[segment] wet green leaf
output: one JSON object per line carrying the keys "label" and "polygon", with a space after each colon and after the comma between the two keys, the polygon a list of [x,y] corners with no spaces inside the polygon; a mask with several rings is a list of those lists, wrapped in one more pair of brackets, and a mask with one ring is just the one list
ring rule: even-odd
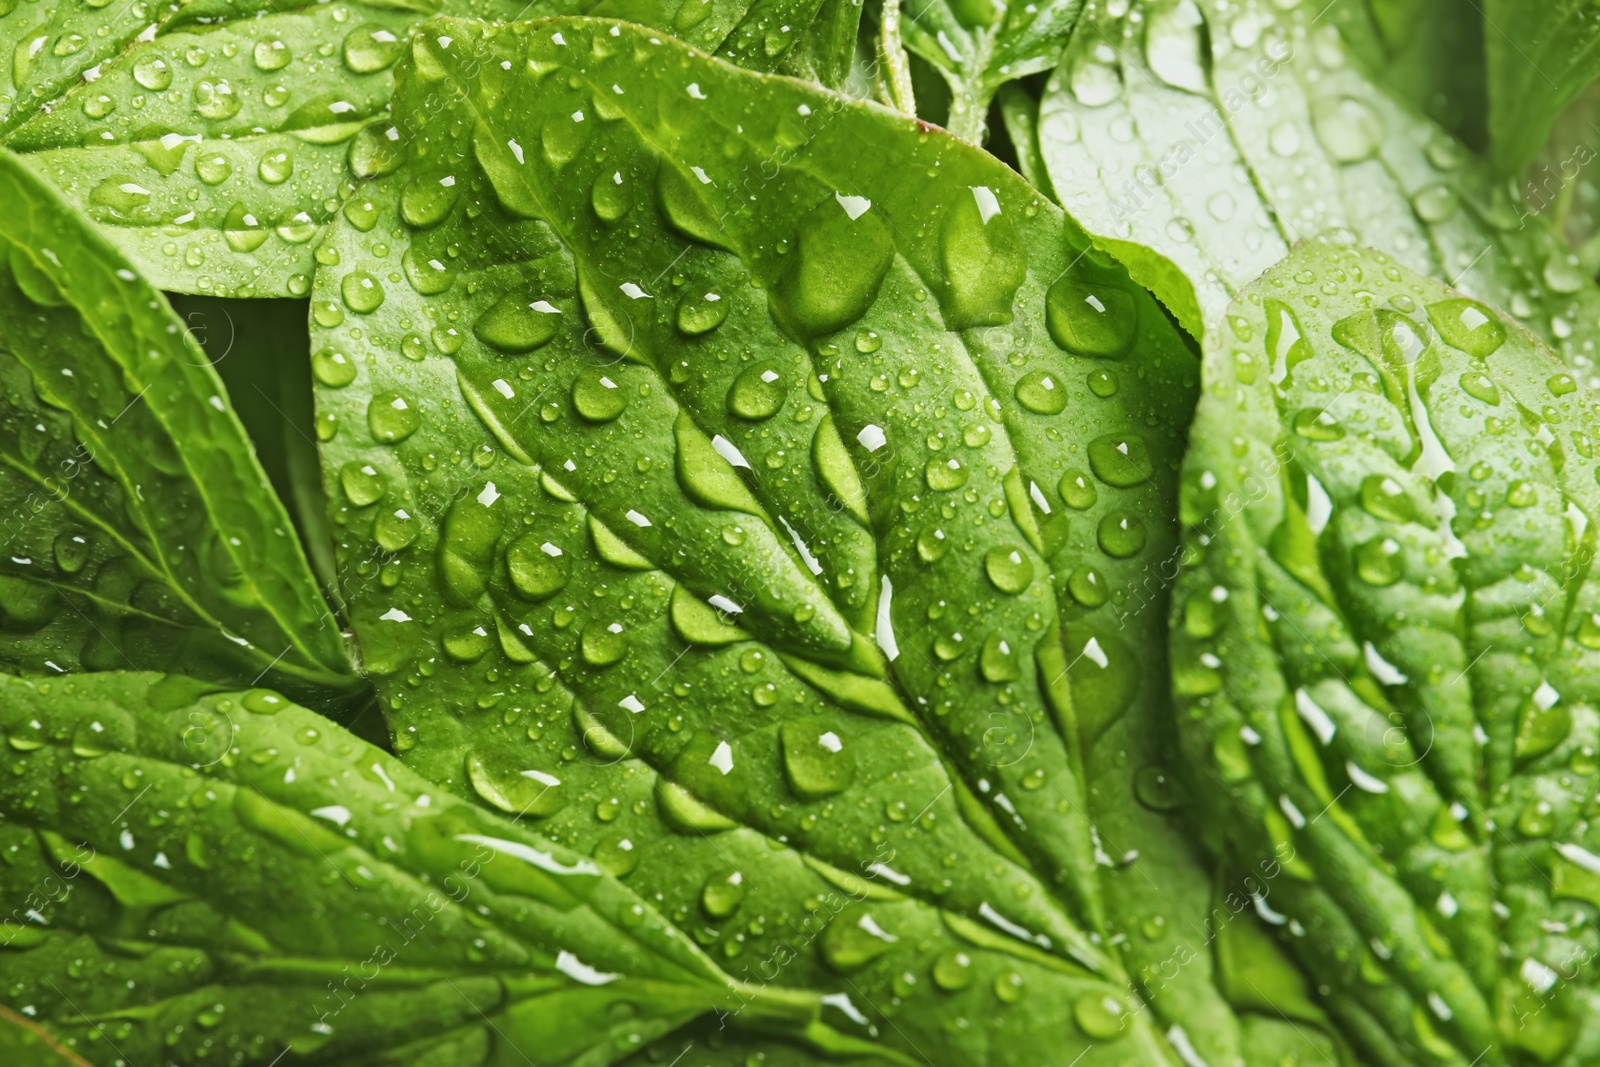
{"label": "wet green leaf", "polygon": [[0,218],[5,267],[0,287],[0,510],[4,561],[0,566],[0,660],[8,670],[37,674],[160,667],[179,668],[209,679],[247,681],[272,671],[277,684],[324,694],[356,686],[340,632],[321,597],[287,515],[273,494],[210,362],[157,292],[138,277],[119,254],[16,155],[0,155],[0,194],[15,207]]}
{"label": "wet green leaf", "polygon": [[1591,273],[1553,230],[1549,199],[1526,200],[1451,136],[1376,84],[1360,57],[1380,48],[1381,32],[1358,5],[1254,2],[1230,6],[1206,0],[1138,0],[1131,5],[1095,0],[1043,96],[1039,122],[1041,151],[1060,202],[1199,338],[1223,314],[1232,296],[1285,256],[1296,241],[1321,236],[1379,247],[1407,265],[1510,312],[1582,369],[1593,360],[1585,325],[1600,315],[1600,302]]}
{"label": "wet green leaf", "polygon": [[394,165],[394,130],[387,118],[393,66],[419,18],[435,13],[495,19],[581,12],[649,24],[753,69],[779,69],[838,85],[849,71],[860,7],[856,3],[812,0],[550,0],[536,5],[496,0],[418,0],[414,3],[239,5],[205,1],[151,10],[149,4],[83,6],[59,17],[25,7],[0,18],[0,57],[13,55],[14,95],[0,96],[0,136],[89,214],[147,277],[169,291],[246,297],[307,296],[314,267],[313,253],[331,219],[343,210],[358,220],[366,209],[352,183]]}
{"label": "wet green leaf", "polygon": [[1486,27],[1483,34],[1488,65],[1489,125],[1494,160],[1505,173],[1518,173],[1537,157],[1559,116],[1600,73],[1600,12],[1593,4],[1571,0],[1533,5],[1497,0],[1486,0],[1481,13]]}
{"label": "wet green leaf", "polygon": [[732,981],[684,932],[586,858],[518,823],[445,794],[393,758],[268,690],[215,694],[174,705],[172,677],[109,673],[66,682],[0,678],[0,725],[11,753],[0,794],[6,862],[0,888],[18,907],[6,924],[0,967],[5,999],[46,1023],[59,1039],[94,1062],[196,1062],[219,1045],[235,1049],[235,1063],[484,1064],[516,1059],[531,1064],[611,1063],[699,1015],[847,1050],[849,1041],[822,1022],[817,995]]}
{"label": "wet green leaf", "polygon": [[1592,1057],[1593,978],[1568,962],[1590,949],[1596,851],[1591,824],[1597,772],[1596,658],[1600,653],[1600,589],[1593,576],[1597,407],[1556,356],[1507,315],[1417,275],[1388,256],[1310,242],[1245,290],[1206,338],[1203,391],[1180,496],[1190,566],[1178,583],[1172,628],[1174,682],[1184,747],[1202,785],[1203,817],[1230,853],[1271,870],[1259,909],[1325,989],[1327,1010],[1374,1062],[1580,1063]]}
{"label": "wet green leaf", "polygon": [[[514,806],[529,780],[560,779],[562,795],[541,801],[545,825],[704,929],[702,940],[740,976],[781,955],[787,982],[847,996],[861,1018],[842,1028],[952,1064],[982,1062],[990,1039],[1118,1061],[1157,1027],[1221,1063],[1239,1055],[1239,1025],[1210,982],[1209,878],[1175,825],[1161,660],[1175,468],[1196,365],[1157,307],[1035,192],[983,153],[887,112],[710,61],[638,29],[566,20],[484,32],[462,22],[431,23],[396,99],[411,158],[373,191],[379,225],[333,230],[338,265],[319,271],[313,305],[345,308],[314,336],[361,370],[318,394],[341,428],[322,448],[326,469],[349,475],[333,511],[355,629],[405,760],[493,807]],[[801,941],[756,916],[807,911],[841,890],[860,902]],[[368,432],[374,405],[393,395],[423,412],[419,430],[393,445]],[[448,180],[457,197],[444,221],[407,224],[407,194]],[[506,301],[556,324],[537,347],[505,343]],[[368,314],[349,309],[345,282],[354,272],[393,280]],[[531,68],[474,84],[464,69],[497,70],[500,56],[529,57]],[[406,265],[444,266],[449,287],[424,294]],[[630,209],[608,220],[597,191],[621,188]],[[395,522],[414,525],[416,537],[374,555]],[[743,872],[743,901],[729,914],[728,871]],[[1083,1002],[1083,1026],[1062,1030],[1063,1006]],[[1120,992],[1084,999],[1093,974]],[[428,342],[421,363],[404,358],[413,334]]]}
{"label": "wet green leaf", "polygon": [[954,134],[974,143],[984,143],[989,107],[998,89],[1011,81],[1054,68],[1085,4],[1080,0],[1039,4],[1000,0],[897,0],[882,7],[895,15],[884,23],[883,32],[938,70],[950,87],[951,100],[947,126]]}

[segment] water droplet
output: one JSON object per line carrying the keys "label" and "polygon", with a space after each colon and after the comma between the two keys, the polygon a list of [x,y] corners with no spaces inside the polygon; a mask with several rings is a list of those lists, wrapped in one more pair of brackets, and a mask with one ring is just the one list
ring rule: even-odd
{"label": "water droplet", "polygon": [[855,766],[853,748],[846,745],[840,735],[819,725],[816,721],[788,720],[781,725],[780,732],[786,778],[794,792],[803,800],[811,801],[836,794],[848,788],[854,776]]}
{"label": "water droplet", "polygon": [[947,211],[940,232],[940,252],[948,287],[943,302],[945,325],[952,330],[1007,324],[1012,321],[1014,296],[1026,277],[1027,257],[1011,219],[1003,212],[993,191],[982,186],[969,188],[970,195],[958,195],[955,205]]}
{"label": "water droplet", "polygon": [[345,354],[331,347],[325,347],[312,356],[312,369],[317,380],[324,385],[334,388],[341,388],[353,381],[357,374],[357,367]]}
{"label": "water droplet", "polygon": [[369,465],[356,461],[347,462],[341,469],[340,476],[341,485],[346,496],[354,506],[363,507],[374,503],[384,495],[387,487],[385,478]]}
{"label": "water droplet", "polygon": [[993,683],[1002,684],[1016,680],[1022,675],[1016,651],[1004,637],[997,633],[991,633],[985,640],[980,650],[979,661],[980,672],[984,679]]}
{"label": "water droplet", "polygon": [[1393,538],[1379,537],[1368,541],[1355,549],[1354,554],[1357,575],[1365,583],[1375,586],[1390,586],[1399,581],[1404,571],[1404,559],[1401,547]]}
{"label": "water droplet", "polygon": [[564,787],[556,776],[539,771],[515,768],[474,756],[467,761],[468,776],[473,789],[485,802],[502,811],[515,815],[541,817],[556,813],[565,803]]}
{"label": "water droplet", "polygon": [[1097,531],[1097,539],[1102,551],[1115,558],[1127,558],[1138,554],[1145,546],[1147,539],[1146,527],[1142,519],[1128,511],[1112,511],[1100,520]]}
{"label": "water droplet", "polygon": [[1153,467],[1145,440],[1140,436],[1133,434],[1107,434],[1093,440],[1087,449],[1092,471],[1103,482],[1114,487],[1127,488],[1144,484],[1153,477]]}
{"label": "water droplet", "polygon": [[243,102],[227,80],[214,81],[204,80],[195,85],[192,96],[196,111],[205,118],[215,120],[225,120],[234,117],[239,111]]}
{"label": "water droplet", "polygon": [[1174,2],[1152,4],[1146,11],[1147,23],[1144,40],[1145,57],[1150,69],[1164,82],[1176,88],[1203,95],[1209,94],[1210,88],[1205,66],[1207,51],[1203,38],[1205,21],[1193,0],[1178,0]]}
{"label": "water droplet", "polygon": [[541,145],[546,158],[552,166],[559,168],[571,161],[583,147],[587,140],[591,123],[577,120],[573,116],[557,115],[547,120],[541,130]]}
{"label": "water droplet", "polygon": [[1363,508],[1375,517],[1389,521],[1400,523],[1413,522],[1416,517],[1416,505],[1400,483],[1388,476],[1373,474],[1364,478],[1360,490],[1360,497]]}
{"label": "water droplet", "polygon": [[604,222],[613,223],[622,218],[632,206],[632,198],[629,185],[623,180],[620,171],[607,174],[602,174],[596,178],[591,195],[591,204],[597,216]]}
{"label": "water droplet", "polygon": [[1130,349],[1136,336],[1138,319],[1137,305],[1132,294],[1109,284],[1091,285],[1069,274],[1056,281],[1046,293],[1046,327],[1053,341],[1067,352],[1100,358],[1120,358]]}
{"label": "water droplet", "polygon": [[172,71],[166,60],[160,56],[147,55],[134,63],[133,73],[135,80],[144,88],[154,91],[163,91],[172,84]]}
{"label": "water droplet", "polygon": [[393,444],[403,441],[420,427],[420,414],[400,393],[384,392],[373,396],[368,405],[368,424],[374,439],[380,443]]}
{"label": "water droplet", "polygon": [[932,967],[932,976],[935,983],[940,989],[951,992],[959,991],[969,986],[973,979],[973,961],[967,953],[959,950],[948,950],[940,955],[935,961]]}
{"label": "water droplet", "polygon": [[585,625],[580,635],[580,652],[585,662],[598,667],[610,666],[621,660],[626,653],[627,643],[623,627],[619,624],[595,620]]}
{"label": "water droplet", "polygon": [[1345,428],[1328,410],[1315,408],[1302,408],[1296,414],[1292,423],[1295,433],[1308,440],[1322,442],[1332,442],[1341,440],[1345,435]]}
{"label": "water droplet", "polygon": [[611,376],[618,373],[615,369],[589,367],[579,372],[575,377],[571,390],[572,401],[578,414],[590,422],[601,423],[612,421],[621,415],[627,404],[627,398],[617,379]]}
{"label": "water droplet", "polygon": [[928,461],[924,470],[926,482],[930,489],[941,492],[951,492],[965,485],[969,477],[969,472],[959,459],[952,457],[947,459],[937,458]]}
{"label": "water droplet", "polygon": [[1453,347],[1478,359],[1484,359],[1495,352],[1504,342],[1506,335],[1505,327],[1494,313],[1478,302],[1465,298],[1455,298],[1430,304],[1427,309],[1428,317],[1444,341]]}
{"label": "water droplet", "polygon": [[1413,206],[1419,216],[1424,222],[1433,223],[1443,222],[1455,213],[1459,205],[1457,194],[1446,185],[1436,184],[1421,190],[1413,199]]}
{"label": "water droplet", "polygon": [[253,57],[255,64],[260,70],[269,72],[281,69],[292,61],[292,52],[282,39],[274,39],[258,41],[253,48]]}
{"label": "water droplet", "polygon": [[521,595],[533,600],[546,598],[561,590],[570,578],[570,558],[557,546],[540,535],[528,534],[515,541],[507,552],[507,568],[512,584]]}
{"label": "water droplet", "polygon": [[538,310],[525,294],[505,294],[479,316],[473,326],[474,336],[483,343],[503,353],[520,354],[534,350],[551,340],[557,331],[562,316]]}
{"label": "water droplet", "polygon": [[1383,142],[1386,131],[1382,117],[1367,103],[1350,97],[1322,99],[1313,106],[1312,119],[1315,135],[1333,159],[1344,164],[1357,163],[1372,157]]}
{"label": "water droplet", "polygon": [[1054,415],[1064,410],[1068,399],[1066,390],[1057,376],[1048,371],[1034,370],[1020,377],[1015,387],[1015,394],[1019,403],[1028,410],[1039,414]]}
{"label": "water droplet", "polygon": [[1465,393],[1491,406],[1498,406],[1501,398],[1500,390],[1485,374],[1475,371],[1467,371],[1460,376],[1459,383]]}
{"label": "water droplet", "polygon": [[807,339],[830,333],[858,320],[873,303],[894,256],[893,236],[875,211],[866,209],[853,218],[834,197],[826,198],[802,219],[798,228],[798,248],[788,269],[769,292],[773,307],[781,322],[799,337]]}
{"label": "water droplet", "polygon": [[1143,768],[1135,775],[1134,786],[1135,795],[1141,804],[1153,811],[1164,812],[1173,810],[1180,806],[1183,800],[1183,793],[1169,771],[1163,767],[1152,765]]}
{"label": "water droplet", "polygon": [[226,242],[234,251],[244,253],[256,250],[269,238],[270,232],[261,221],[248,210],[243,203],[235,203],[224,217],[223,222],[224,235]]}
{"label": "water droplet", "polygon": [[232,173],[232,167],[227,158],[219,152],[200,153],[195,162],[195,170],[201,181],[209,185],[216,185],[226,180]]}
{"label": "water droplet", "polygon": [[701,905],[707,914],[716,919],[724,919],[735,913],[744,901],[745,889],[742,873],[735,871],[721,871],[708,876],[701,890]]}
{"label": "water droplet", "polygon": [[1089,993],[1080,997],[1074,1005],[1073,1016],[1079,1028],[1087,1037],[1097,1040],[1106,1040],[1116,1037],[1122,1030],[1127,1009],[1120,1000],[1108,993]]}
{"label": "water droplet", "polygon": [[358,73],[371,73],[386,69],[397,60],[404,46],[403,40],[387,29],[363,26],[348,34],[343,43],[343,60],[349,68]]}
{"label": "water droplet", "polygon": [[837,971],[847,974],[860,970],[889,951],[898,938],[878,924],[862,904],[851,904],[843,909],[823,931],[820,947],[824,960]]}
{"label": "water droplet", "polygon": [[721,325],[728,315],[728,301],[716,292],[689,292],[681,299],[677,311],[677,325],[682,332],[692,337],[707,333]]}
{"label": "water droplet", "polygon": [[262,155],[258,164],[258,174],[264,182],[272,185],[281,184],[293,175],[294,161],[291,153],[283,149],[272,149]]}
{"label": "water droplet", "polygon": [[406,223],[418,229],[429,228],[443,221],[450,213],[458,197],[453,177],[428,174],[418,176],[408,181],[402,191],[400,199],[400,214]]}
{"label": "water droplet", "polygon": [[1098,493],[1095,484],[1087,473],[1075,468],[1069,468],[1064,474],[1058,486],[1058,490],[1064,502],[1070,507],[1076,510],[1085,510],[1096,504]]}
{"label": "water droplet", "polygon": [[374,311],[383,303],[385,293],[379,280],[369,273],[362,271],[352,271],[341,280],[340,289],[344,302],[351,310],[364,314]]}
{"label": "water droplet", "polygon": [[727,406],[729,411],[743,418],[754,421],[770,418],[783,406],[787,394],[784,379],[773,363],[763,362],[751,366],[739,374],[727,395]]}
{"label": "water droplet", "polygon": [[1034,573],[1033,564],[1020,547],[1008,546],[996,546],[989,549],[985,557],[985,568],[990,581],[1002,592],[1013,595],[1020,594],[1032,583]]}
{"label": "water droplet", "polygon": [[1081,565],[1072,571],[1068,578],[1068,591],[1076,602],[1086,607],[1092,608],[1102,606],[1109,599],[1109,590],[1105,579],[1096,568],[1085,565]]}

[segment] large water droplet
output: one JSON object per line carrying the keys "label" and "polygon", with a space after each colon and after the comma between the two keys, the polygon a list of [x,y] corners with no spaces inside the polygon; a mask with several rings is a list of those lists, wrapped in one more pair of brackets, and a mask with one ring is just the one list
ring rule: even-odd
{"label": "large water droplet", "polygon": [[1313,128],[1319,140],[1332,158],[1341,163],[1350,164],[1365,160],[1373,156],[1381,145],[1385,135],[1385,125],[1380,115],[1366,103],[1350,97],[1321,99],[1314,106],[1312,112]]}
{"label": "large water droplet", "polygon": [[469,780],[475,792],[488,804],[510,814],[543,817],[558,811],[565,803],[564,788],[556,776],[536,770],[511,767],[499,760],[493,761],[475,756],[469,759],[467,766]]}
{"label": "large water droplet", "polygon": [[1119,358],[1129,350],[1137,333],[1138,316],[1137,305],[1132,294],[1110,284],[1094,284],[1069,274],[1056,281],[1046,293],[1046,323],[1049,334],[1057,345],[1068,352],[1099,358]]}
{"label": "large water droplet", "polygon": [[855,764],[853,750],[845,744],[838,734],[821,726],[815,721],[796,719],[784,722],[780,731],[786,777],[793,791],[804,800],[815,800],[841,792],[849,786],[854,776]]}
{"label": "large water droplet", "polygon": [[1064,410],[1068,400],[1067,393],[1059,377],[1051,372],[1040,370],[1025,373],[1019,378],[1015,387],[1015,394],[1019,403],[1028,410],[1039,414],[1054,415]]}
{"label": "large water droplet", "polygon": [[985,555],[985,568],[990,581],[1002,592],[1013,595],[1022,593],[1032,582],[1034,570],[1031,560],[1019,546],[1002,546],[991,547]]}
{"label": "large water droplet", "polygon": [[1193,0],[1160,0],[1146,8],[1145,55],[1150,69],[1163,81],[1176,88],[1203,95],[1210,91],[1206,69],[1206,50],[1203,38],[1204,18]]}
{"label": "large water droplet", "polygon": [[1465,298],[1455,298],[1427,305],[1429,319],[1447,344],[1478,359],[1485,359],[1496,351],[1504,342],[1506,335],[1505,327],[1494,313],[1478,302]]}
{"label": "large water droplet", "polygon": [[1015,293],[1026,278],[1026,253],[1010,219],[1002,210],[995,193],[986,186],[970,187],[970,195],[958,195],[954,206],[947,211],[940,232],[940,252],[948,285],[943,302],[945,325],[952,330],[1011,323]]}
{"label": "large water droplet", "polygon": [[1153,475],[1153,466],[1145,440],[1137,434],[1107,434],[1093,440],[1087,449],[1092,470],[1101,481],[1114,487],[1127,488],[1147,483]]}
{"label": "large water droplet", "polygon": [[1114,558],[1127,558],[1138,554],[1146,546],[1147,532],[1144,521],[1132,512],[1120,510],[1111,512],[1102,518],[1097,528],[1097,538],[1102,551]]}
{"label": "large water droplet", "polygon": [[484,311],[474,323],[473,333],[483,343],[499,351],[510,354],[519,354],[534,350],[546,343],[556,334],[561,315],[540,310],[522,294],[506,294]]}
{"label": "large water droplet", "polygon": [[1380,587],[1392,585],[1399,581],[1404,572],[1404,557],[1400,544],[1392,538],[1380,537],[1368,541],[1355,549],[1354,554],[1357,576],[1367,584]]}
{"label": "large water droplet", "polygon": [[701,905],[708,915],[716,919],[724,919],[734,914],[742,904],[745,896],[744,876],[738,871],[720,871],[708,876],[701,890]]}
{"label": "large water droplet", "polygon": [[417,228],[426,228],[436,225],[448,216],[458,197],[454,176],[420,175],[407,182],[400,195],[400,215],[410,225]]}
{"label": "large water droplet", "polygon": [[607,174],[603,173],[595,181],[591,195],[591,204],[597,216],[603,221],[609,223],[615,222],[622,218],[632,206],[631,190],[619,171]]}
{"label": "large water droplet", "polygon": [[375,310],[383,303],[385,293],[379,280],[369,273],[362,271],[354,271],[344,276],[340,284],[341,294],[345,303],[351,310],[364,314]]}
{"label": "large water droplet", "polygon": [[894,256],[893,236],[875,212],[867,208],[854,216],[834,197],[829,197],[810,211],[800,222],[794,260],[770,292],[774,312],[782,323],[801,338],[807,339],[836,331],[859,319],[873,303]]}
{"label": "large water droplet", "polygon": [[787,395],[784,379],[773,363],[756,363],[739,374],[727,395],[727,406],[729,411],[745,419],[756,421],[771,418],[783,405]]}
{"label": "large water droplet", "polygon": [[618,372],[614,369],[590,367],[582,370],[575,376],[571,391],[573,405],[578,414],[590,422],[600,423],[612,421],[621,415],[627,404],[627,398],[617,376]]}
{"label": "large water droplet", "polygon": [[546,598],[561,590],[569,580],[570,560],[561,548],[542,536],[528,533],[513,543],[507,553],[507,568],[512,584],[522,596],[535,600]]}
{"label": "large water droplet", "polygon": [[371,73],[386,69],[397,60],[403,48],[403,41],[388,29],[363,26],[346,35],[343,45],[343,59],[350,69],[358,73]]}
{"label": "large water droplet", "polygon": [[374,439],[380,443],[394,444],[404,440],[420,427],[420,417],[417,411],[404,396],[395,392],[385,392],[374,395],[368,404],[368,423]]}

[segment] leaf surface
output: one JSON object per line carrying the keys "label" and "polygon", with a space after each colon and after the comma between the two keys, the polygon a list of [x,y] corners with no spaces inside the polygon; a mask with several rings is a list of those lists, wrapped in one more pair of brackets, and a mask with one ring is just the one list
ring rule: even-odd
{"label": "leaf surface", "polygon": [[393,165],[392,126],[384,119],[393,85],[391,67],[418,19],[434,13],[502,20],[533,14],[596,13],[651,25],[753,69],[772,70],[788,62],[796,73],[837,85],[849,70],[859,5],[808,0],[599,0],[462,0],[356,4],[233,5],[206,0],[185,5],[61,6],[41,24],[26,24],[32,4],[0,18],[19,38],[0,33],[0,54],[36,57],[12,68],[17,94],[0,127],[0,135],[97,221],[145,275],[165,290],[248,297],[307,296],[313,268],[312,252],[334,214],[364,209],[349,197],[353,181]]}
{"label": "leaf surface", "polygon": [[983,143],[990,104],[1001,85],[1054,67],[1084,7],[1082,0],[1038,4],[985,0],[906,0],[898,5],[898,35],[904,46],[935,67],[949,85],[952,97],[947,125],[954,134],[973,143]]}
{"label": "leaf surface", "polygon": [[1330,991],[1327,1007],[1376,1063],[1583,1062],[1596,1054],[1581,1021],[1594,1013],[1593,981],[1566,962],[1592,950],[1595,762],[1600,590],[1593,576],[1597,407],[1557,357],[1508,316],[1410,272],[1385,255],[1310,242],[1244,292],[1206,339],[1204,389],[1183,479],[1182,511],[1190,563],[1177,589],[1172,632],[1179,725],[1221,846],[1253,861],[1277,859],[1270,909],[1306,965]]}
{"label": "leaf surface", "polygon": [[177,676],[102,674],[63,683],[0,678],[0,722],[15,761],[0,792],[7,866],[2,880],[7,899],[26,902],[5,924],[0,983],[5,1001],[28,1010],[92,1062],[193,1062],[219,1046],[244,1063],[607,1064],[694,1017],[711,1013],[825,1042],[815,995],[732,983],[685,935],[592,862],[507,819],[446,795],[389,756],[268,690],[195,696],[202,686]]}
{"label": "leaf surface", "polygon": [[1098,0],[1090,5],[1041,103],[1040,146],[1059,199],[1106,248],[1125,258],[1135,278],[1152,289],[1196,339],[1223,313],[1233,295],[1286,255],[1296,241],[1326,234],[1382,248],[1410,267],[1510,311],[1582,370],[1593,365],[1592,341],[1580,326],[1600,313],[1600,295],[1576,256],[1509,184],[1499,181],[1456,140],[1376,85],[1358,60],[1377,32],[1358,7],[1307,3],[1286,6],[1257,0],[1227,8],[1206,0],[1134,3],[1130,8]]}
{"label": "leaf surface", "polygon": [[12,207],[0,220],[5,265],[0,286],[3,398],[0,402],[0,487],[4,558],[0,566],[0,660],[8,670],[45,674],[84,670],[181,667],[205,677],[248,681],[272,672],[281,685],[346,690],[355,686],[340,630],[327,610],[287,515],[269,485],[209,361],[158,292],[139,278],[106,240],[14,154],[0,154],[0,193]]}
{"label": "leaf surface", "polygon": [[1482,10],[1484,43],[1488,64],[1489,124],[1494,161],[1506,173],[1518,173],[1538,156],[1560,114],[1600,75],[1600,10],[1581,0],[1566,0],[1534,5],[1512,3],[1505,0],[1486,0]]}
{"label": "leaf surface", "polygon": [[[383,208],[373,228],[337,227],[314,293],[315,351],[340,352],[358,373],[319,388],[320,410],[339,430],[324,444],[353,622],[406,760],[497,807],[551,776],[547,825],[701,922],[708,941],[757,969],[778,954],[796,983],[844,995],[887,1042],[952,1063],[982,1062],[988,1046],[1053,1047],[1112,1057],[1172,1027],[1219,1063],[1238,1055],[1238,1024],[1210,982],[1209,880],[1172,824],[1160,651],[1173,476],[1195,365],[1157,307],[1011,171],[952,138],[881,110],[716,63],[637,29],[577,19],[481,31],[460,22],[431,23],[401,77],[396,116],[414,147],[410,160],[369,194]],[[785,912],[829,889],[870,888],[872,929],[850,910],[798,943],[743,917]],[[1155,1009],[1108,1028],[1092,997],[1070,1034],[1059,1028],[1062,1004],[1081,1005],[1088,973],[1120,986],[1129,973]],[[473,82],[461,73],[514,55],[526,67]],[[949,962],[959,956],[998,980],[967,980]],[[1034,962],[1016,998],[1003,969]],[[741,876],[742,903],[723,905],[729,872]],[[916,941],[898,924],[936,913]]]}

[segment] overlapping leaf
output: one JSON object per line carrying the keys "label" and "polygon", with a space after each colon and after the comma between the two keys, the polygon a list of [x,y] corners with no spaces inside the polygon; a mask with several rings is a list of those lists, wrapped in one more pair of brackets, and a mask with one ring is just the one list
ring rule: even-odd
{"label": "overlapping leaf", "polygon": [[1559,116],[1600,73],[1600,9],[1582,0],[1560,0],[1532,5],[1496,0],[1485,0],[1482,12],[1488,72],[1489,122],[1494,161],[1507,173],[1518,173],[1538,156]]}
{"label": "overlapping leaf", "polygon": [[117,253],[16,156],[0,155],[0,194],[11,207],[0,219],[5,264],[0,289],[0,425],[0,661],[7,670],[41,674],[94,670],[165,667],[247,682],[271,672],[279,685],[337,693],[354,686],[342,636],[321,597],[288,518],[265,478],[209,362],[158,293],[135,275]]}
{"label": "overlapping leaf", "polygon": [[492,19],[586,11],[647,23],[754,69],[785,69],[835,85],[849,72],[859,4],[810,0],[752,3],[741,0],[463,0],[354,4],[257,5],[213,2],[155,5],[142,1],[124,6],[15,4],[0,20],[0,54],[14,57],[10,70],[17,89],[0,134],[100,224],[147,277],[166,290],[244,296],[307,295],[316,242],[349,193],[351,180],[383,170],[393,154],[385,114],[393,84],[390,69],[417,19],[436,12]]}
{"label": "overlapping leaf", "polygon": [[972,143],[984,142],[988,111],[996,91],[1008,82],[1054,68],[1083,7],[1082,0],[1038,4],[989,0],[897,0],[882,6],[889,16],[883,23],[889,49],[903,45],[936,68],[949,84],[951,99],[948,129]]}
{"label": "overlapping leaf", "polygon": [[[457,22],[431,23],[401,84],[396,117],[413,149],[406,165],[368,192],[378,218],[334,230],[313,298],[314,354],[353,622],[406,758],[430,775],[506,808],[536,793],[550,831],[666,900],[670,914],[757,975],[777,957],[787,981],[839,994],[886,1043],[949,1063],[983,1062],[990,1049],[1073,1046],[1094,1061],[1147,1040],[1149,1018],[1108,1016],[1091,974],[1119,985],[1129,971],[1175,1045],[1227,1063],[1239,1055],[1239,1025],[1212,983],[1211,880],[1163,814],[1180,801],[1168,774],[1161,639],[1173,465],[1192,384],[1192,359],[1154,305],[1010,172],[981,153],[880,110],[705,60],[663,39],[604,22],[553,21],[490,31]],[[843,890],[867,908],[815,914]],[[802,936],[772,916],[808,913]]]}
{"label": "overlapping leaf", "polygon": [[1179,729],[1202,780],[1221,848],[1254,860],[1275,855],[1283,867],[1270,905],[1282,932],[1327,990],[1329,1009],[1375,1064],[1586,1063],[1595,1057],[1593,959],[1600,847],[1594,831],[1600,693],[1600,589],[1592,573],[1597,510],[1595,401],[1554,355],[1507,316],[1400,267],[1391,257],[1309,243],[1243,293],[1206,339],[1204,390],[1183,479],[1182,510],[1192,565],[1179,585],[1172,629]]}
{"label": "overlapping leaf", "polygon": [[1097,0],[1089,6],[1041,105],[1040,139],[1051,182],[1062,203],[1199,337],[1240,289],[1281,259],[1295,241],[1332,232],[1384,250],[1411,266],[1510,311],[1587,373],[1593,361],[1593,337],[1582,326],[1600,316],[1600,295],[1573,253],[1508,183],[1495,180],[1459,143],[1372,83],[1347,41],[1361,37],[1364,21],[1346,5],[1280,4],[1258,0],[1226,6],[1205,0],[1170,0],[1122,5]]}
{"label": "overlapping leaf", "polygon": [[688,938],[596,865],[509,820],[448,796],[387,755],[267,690],[220,694],[181,676],[102,674],[63,683],[0,678],[0,724],[12,757],[0,794],[6,866],[0,884],[16,908],[3,922],[0,998],[49,1025],[68,1046],[97,1063],[194,1062],[221,1055],[233,1063],[607,1064],[696,1016],[718,1012],[725,1023],[766,1027],[848,1053],[850,1045],[818,1023],[816,996],[731,982]]}

